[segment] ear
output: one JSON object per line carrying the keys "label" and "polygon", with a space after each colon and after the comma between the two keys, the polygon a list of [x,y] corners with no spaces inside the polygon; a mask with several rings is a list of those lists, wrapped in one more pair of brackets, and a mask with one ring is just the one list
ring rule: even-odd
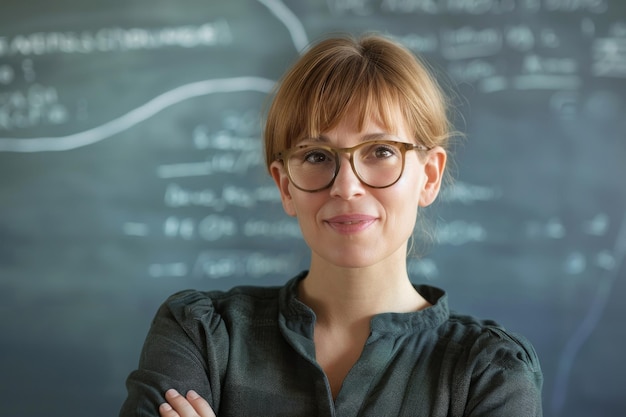
{"label": "ear", "polygon": [[424,170],[426,178],[421,191],[419,201],[419,205],[422,207],[426,207],[434,202],[440,190],[443,176],[447,159],[447,153],[443,148],[438,146],[428,151],[427,158],[424,166]]}
{"label": "ear", "polygon": [[289,188],[290,183],[286,172],[283,163],[278,161],[274,161],[270,166],[270,171],[273,178],[278,188],[281,195],[281,199],[284,210],[289,216],[295,217],[296,215],[295,205],[292,198]]}

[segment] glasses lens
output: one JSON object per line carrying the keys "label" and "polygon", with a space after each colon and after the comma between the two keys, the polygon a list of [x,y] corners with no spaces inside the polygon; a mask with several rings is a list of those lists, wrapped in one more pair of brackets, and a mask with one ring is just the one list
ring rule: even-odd
{"label": "glasses lens", "polygon": [[[403,150],[400,143],[389,141],[370,141],[362,144],[352,149],[352,160],[355,173],[362,182],[371,187],[382,188],[392,185],[401,177],[403,168]],[[338,156],[332,148],[326,147],[305,146],[290,152],[287,162],[287,167],[291,180],[298,188],[308,191],[316,191],[326,188],[333,182],[339,165]]]}
{"label": "glasses lens", "polygon": [[402,151],[398,145],[390,142],[374,142],[370,143],[365,143],[354,152],[353,163],[357,174],[363,182],[372,187],[385,187],[389,186],[397,181],[401,175],[403,167],[403,156]]}
{"label": "glasses lens", "polygon": [[335,175],[337,163],[335,154],[330,150],[322,148],[310,147],[304,147],[291,153],[288,160],[288,169],[292,180],[296,186],[304,190],[312,191],[322,189],[328,186],[332,181]]}

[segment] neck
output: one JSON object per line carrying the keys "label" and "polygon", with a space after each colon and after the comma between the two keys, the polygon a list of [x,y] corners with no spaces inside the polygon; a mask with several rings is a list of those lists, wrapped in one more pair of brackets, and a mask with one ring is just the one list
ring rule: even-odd
{"label": "neck", "polygon": [[310,271],[300,287],[300,297],[303,302],[311,307],[316,314],[319,324],[335,327],[351,327],[360,323],[369,325],[369,320],[376,314],[387,312],[394,312],[401,313],[415,311],[425,308],[429,304],[417,292],[413,287],[409,279],[404,262],[396,262],[391,266],[387,263],[360,268],[343,268],[327,264],[313,255]]}

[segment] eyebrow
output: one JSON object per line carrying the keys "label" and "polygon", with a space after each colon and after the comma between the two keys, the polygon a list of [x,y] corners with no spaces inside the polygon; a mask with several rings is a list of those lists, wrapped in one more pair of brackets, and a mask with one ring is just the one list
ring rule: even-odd
{"label": "eyebrow", "polygon": [[[361,142],[364,142],[376,140],[382,137],[390,137],[396,138],[398,137],[394,134],[386,132],[379,132],[375,133],[371,133],[361,136]],[[325,135],[321,135],[317,137],[312,137],[304,138],[297,143],[300,143],[306,141],[326,143],[330,143],[330,139]]]}

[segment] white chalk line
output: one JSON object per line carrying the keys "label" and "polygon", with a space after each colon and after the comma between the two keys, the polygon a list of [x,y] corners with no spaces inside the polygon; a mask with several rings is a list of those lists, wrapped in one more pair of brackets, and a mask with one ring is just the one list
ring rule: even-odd
{"label": "white chalk line", "polygon": [[227,93],[245,91],[256,91],[264,93],[270,92],[275,84],[275,80],[256,77],[236,77],[232,78],[206,80],[183,85],[158,96],[145,104],[117,118],[97,127],[84,131],[60,137],[12,138],[0,138],[0,151],[11,152],[37,152],[66,151],[90,145],[96,143],[132,127],[146,120],[161,111],[173,105],[192,98],[217,93]]}
{"label": "white chalk line", "polygon": [[[265,93],[270,93],[276,81],[258,77],[238,77],[233,78],[206,80],[183,85],[158,96],[145,104],[117,118],[97,127],[81,132],[59,137],[13,138],[0,138],[0,152],[39,152],[66,151],[94,144],[130,128],[151,117],[168,107],[188,99],[214,93],[249,91],[257,91]],[[289,32],[296,50],[301,53],[308,47],[308,39],[301,21],[280,0],[257,0],[262,4],[280,21],[284,24]]]}
{"label": "white chalk line", "polygon": [[551,404],[551,410],[555,417],[560,415],[565,404],[571,371],[577,355],[581,348],[589,339],[599,323],[608,303],[612,288],[618,278],[619,271],[622,269],[626,255],[626,216],[625,216],[620,227],[613,252],[615,262],[615,266],[611,271],[606,271],[605,276],[601,277],[601,281],[596,292],[591,301],[591,305],[585,316],[576,330],[566,343],[559,361],[554,387]]}

